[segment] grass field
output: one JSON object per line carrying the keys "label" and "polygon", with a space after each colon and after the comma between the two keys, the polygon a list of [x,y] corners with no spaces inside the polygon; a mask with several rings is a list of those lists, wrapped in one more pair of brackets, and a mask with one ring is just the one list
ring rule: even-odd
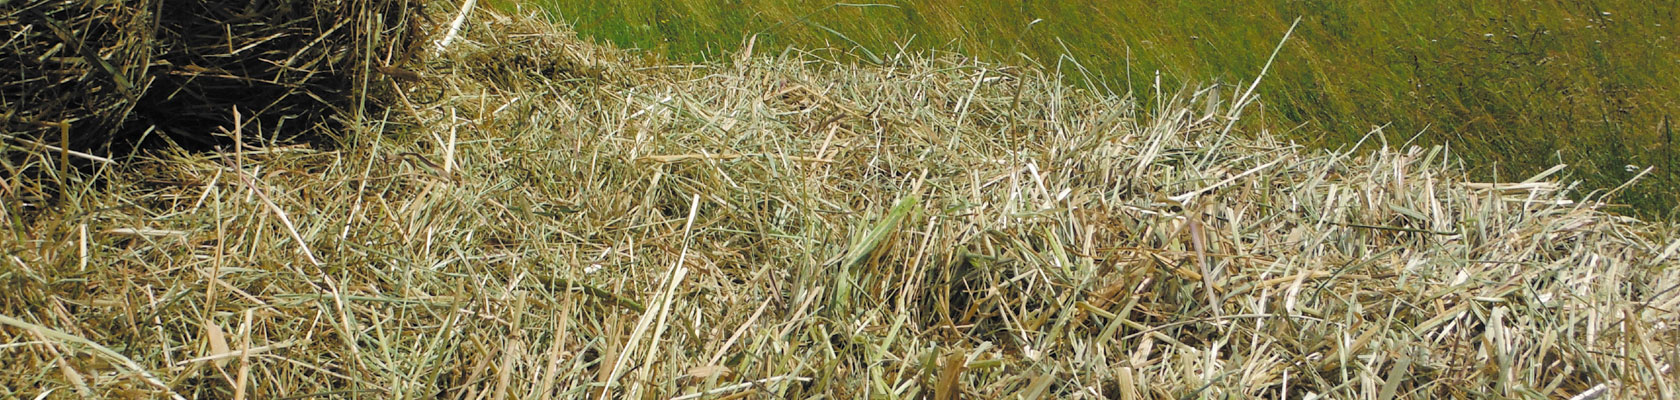
{"label": "grass field", "polygon": [[1628,0],[1554,2],[1478,0],[1458,2],[1418,1],[1295,1],[1235,6],[1221,1],[891,1],[848,3],[783,0],[637,0],[615,1],[538,0],[538,4],[576,27],[584,36],[690,61],[716,57],[738,47],[745,35],[758,34],[761,48],[832,46],[856,51],[855,61],[874,62],[900,49],[949,49],[1001,62],[1059,67],[1072,81],[1139,98],[1147,105],[1187,85],[1210,82],[1239,83],[1254,78],[1295,17],[1302,21],[1260,88],[1265,118],[1250,121],[1283,133],[1285,137],[1325,147],[1348,146],[1378,125],[1391,143],[1449,144],[1468,160],[1476,176],[1486,179],[1521,177],[1566,162],[1591,189],[1618,186],[1648,167],[1656,168],[1619,199],[1650,215],[1660,215],[1676,206],[1678,145],[1667,122],[1680,116],[1680,33],[1675,3]]}

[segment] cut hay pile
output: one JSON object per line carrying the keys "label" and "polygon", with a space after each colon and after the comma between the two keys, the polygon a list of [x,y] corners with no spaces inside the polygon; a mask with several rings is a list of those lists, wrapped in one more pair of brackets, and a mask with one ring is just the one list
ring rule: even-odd
{"label": "cut hay pile", "polygon": [[989,65],[950,56],[899,55],[878,66],[859,66],[795,51],[754,54],[703,66],[659,65],[588,44],[532,17],[478,16],[450,54],[428,62],[420,81],[387,82],[398,106],[334,150],[287,148],[161,156],[136,171],[105,174],[49,209],[5,203],[0,262],[0,397],[156,395],[171,391],[184,397],[533,398],[1224,398],[1567,397],[1587,393],[1639,399],[1678,394],[1680,241],[1674,228],[1600,212],[1606,197],[1571,203],[1553,174],[1510,183],[1470,182],[1444,149],[1386,148],[1367,154],[1314,151],[1279,142],[1264,132],[1226,132],[1241,109],[1212,99],[1253,100],[1223,88],[1190,91],[1147,112],[1125,98],[1097,95],[1058,83],[1054,73]]}

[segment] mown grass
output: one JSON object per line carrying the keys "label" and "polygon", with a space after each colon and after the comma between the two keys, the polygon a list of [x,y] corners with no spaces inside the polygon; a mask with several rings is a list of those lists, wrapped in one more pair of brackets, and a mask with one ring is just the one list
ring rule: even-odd
{"label": "mown grass", "polygon": [[[1070,1],[1032,2],[880,1],[843,4],[827,1],[765,0],[630,0],[613,2],[541,0],[537,3],[587,36],[692,62],[717,56],[738,46],[745,35],[760,34],[759,46],[836,47],[859,50],[857,59],[868,62],[901,49],[953,49],[999,62],[1062,65],[1074,80],[1150,102],[1187,84],[1214,81],[1230,83],[1256,76],[1273,47],[1297,16],[1302,23],[1261,87],[1265,119],[1250,120],[1287,133],[1283,136],[1328,148],[1349,145],[1378,126],[1389,141],[1450,145],[1468,160],[1476,176],[1487,179],[1525,176],[1561,163],[1571,164],[1589,188],[1617,187],[1650,166],[1655,169],[1620,198],[1648,216],[1672,211],[1680,185],[1676,141],[1668,122],[1680,116],[1680,50],[1677,7],[1671,2],[1620,0],[1576,2],[1477,1],[1299,1],[1246,4],[1194,1]],[[1085,71],[1067,66],[1075,60]]]}
{"label": "mown grass", "polygon": [[[82,174],[55,168],[58,152],[20,151],[1,160],[0,207],[0,398],[341,398],[836,399],[1455,398],[1673,398],[1679,384],[1680,230],[1607,212],[1603,195],[1572,202],[1554,170],[1499,185],[1469,179],[1442,147],[1380,147],[1368,152],[1310,150],[1235,123],[1254,102],[1204,89],[1180,91],[1155,105],[1071,88],[1044,70],[1000,66],[932,51],[885,57],[881,66],[857,66],[798,51],[741,53],[706,65],[661,65],[588,43],[538,18],[476,13],[454,46],[415,62],[415,79],[377,78],[368,101],[384,105],[329,148],[255,142],[212,153],[161,151]],[[63,187],[55,199],[30,198],[31,184]]]}

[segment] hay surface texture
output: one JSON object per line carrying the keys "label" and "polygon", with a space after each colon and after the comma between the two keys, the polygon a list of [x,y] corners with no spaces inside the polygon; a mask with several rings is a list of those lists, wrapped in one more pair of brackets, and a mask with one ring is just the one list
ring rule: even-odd
{"label": "hay surface texture", "polygon": [[6,202],[0,273],[0,397],[105,396],[461,398],[1222,398],[1327,396],[1331,398],[1563,398],[1588,393],[1634,399],[1676,395],[1680,244],[1673,227],[1609,215],[1598,198],[1572,203],[1554,174],[1516,183],[1471,183],[1442,149],[1386,148],[1362,154],[1313,151],[1226,126],[1238,113],[1230,87],[1189,91],[1147,112],[1125,98],[1099,95],[1058,83],[1053,72],[995,66],[946,55],[898,55],[875,67],[836,62],[821,54],[759,50],[707,66],[661,65],[586,43],[536,18],[477,15],[450,52],[425,64],[421,80],[379,80],[398,105],[335,150],[295,147],[160,156],[132,172],[100,172],[52,207]]}

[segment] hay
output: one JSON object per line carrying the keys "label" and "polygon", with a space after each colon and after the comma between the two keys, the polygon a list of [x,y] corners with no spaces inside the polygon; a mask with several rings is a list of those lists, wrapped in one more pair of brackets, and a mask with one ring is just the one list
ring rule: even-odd
{"label": "hay", "polygon": [[355,120],[365,108],[360,95],[371,68],[403,63],[416,39],[409,16],[417,14],[416,4],[400,0],[345,0],[210,2],[190,0],[104,1],[19,0],[0,5],[0,72],[0,102],[7,161],[23,165],[29,157],[57,159],[65,149],[87,154],[78,160],[108,160],[112,156],[126,156],[129,150],[169,143],[201,150],[231,144],[235,122],[241,123],[249,145],[275,145],[301,141],[329,144],[323,133],[344,131],[343,119]]}
{"label": "hay", "polygon": [[619,51],[589,45],[531,16],[472,17],[457,50],[427,64],[422,81],[389,83],[400,107],[338,150],[268,149],[237,154],[175,154],[67,195],[63,205],[27,221],[6,203],[0,317],[1,397],[32,397],[45,390],[99,396],[162,393],[149,376],[185,397],[707,398],[910,397],[920,398],[1566,397],[1597,388],[1624,399],[1675,395],[1680,240],[1674,227],[1601,212],[1608,198],[1568,201],[1569,186],[1544,175],[1513,183],[1470,183],[1446,149],[1385,147],[1368,154],[1309,151],[1256,131],[1221,134],[1234,107],[1212,101],[1214,88],[1188,91],[1147,114],[1125,97],[1092,94],[1058,83],[1054,72],[1006,68],[948,55],[897,54],[872,67],[835,62],[836,54],[782,51],[698,66],[649,65]]}

